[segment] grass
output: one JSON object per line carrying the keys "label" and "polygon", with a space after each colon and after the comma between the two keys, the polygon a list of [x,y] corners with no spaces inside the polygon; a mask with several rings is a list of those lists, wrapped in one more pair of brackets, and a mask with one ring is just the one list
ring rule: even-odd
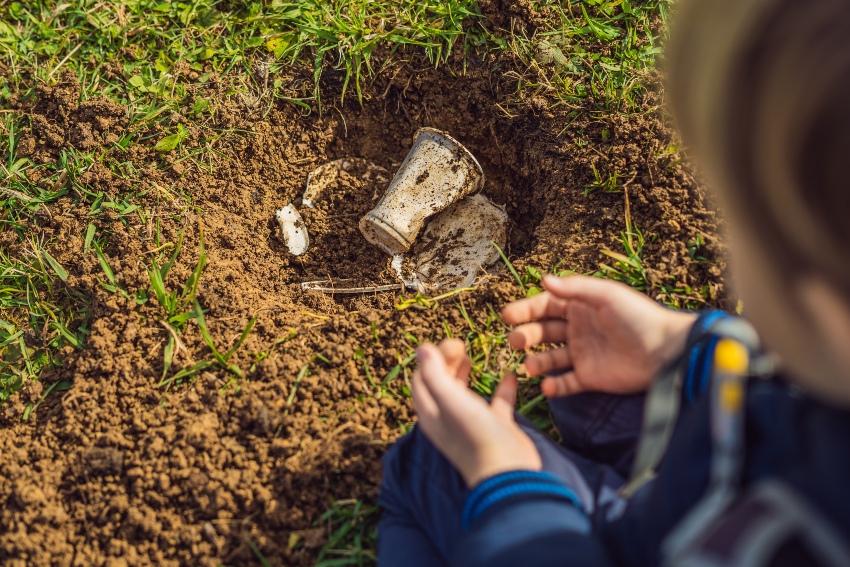
{"label": "grass", "polygon": [[0,336],[0,403],[27,383],[58,367],[68,348],[75,349],[84,346],[87,333],[89,298],[81,291],[68,285],[69,272],[49,251],[51,244],[35,238],[43,219],[51,216],[51,207],[60,199],[70,195],[81,202],[90,204],[90,215],[93,220],[87,227],[83,253],[96,253],[106,279],[102,284],[107,289],[128,295],[119,285],[103,251],[105,237],[96,238],[95,219],[106,211],[115,211],[121,219],[136,213],[138,208],[127,201],[125,197],[118,199],[93,191],[80,181],[81,176],[95,161],[94,156],[71,149],[62,150],[53,162],[37,164],[19,153],[20,138],[27,120],[13,112],[0,114],[0,155],[4,156],[0,168],[0,228],[8,239],[0,253],[0,286],[0,320],[4,324]]}
{"label": "grass", "polygon": [[[547,22],[530,33],[516,25],[505,33],[491,35],[492,42],[516,55],[517,66],[506,75],[515,81],[516,104],[526,104],[538,97],[544,97],[549,108],[576,111],[585,108],[589,100],[600,109],[628,111],[638,108],[646,91],[657,58],[661,52],[671,0],[568,0],[564,2],[539,1],[530,3],[534,10],[548,15]],[[513,114],[509,105],[502,109],[508,114]]]}
{"label": "grass", "polygon": [[[0,164],[0,226],[4,231],[10,229],[22,238],[26,236],[26,223],[32,220],[35,214],[67,193],[67,174],[60,164],[45,166],[37,166],[27,158],[19,155],[18,148],[22,128],[20,119],[11,113],[3,114],[3,120],[0,124],[0,152],[4,160]],[[30,176],[43,175],[41,182],[36,184],[30,181]]]}
{"label": "grass", "polygon": [[[636,289],[647,293],[663,304],[676,309],[700,309],[705,307],[709,298],[709,288],[695,290],[689,286],[676,283],[671,275],[662,275],[662,281],[652,281],[643,260],[643,253],[649,237],[639,228],[635,226],[632,219],[628,190],[624,188],[623,192],[625,201],[624,214],[625,230],[621,232],[619,240],[623,251],[619,252],[605,248],[601,252],[613,262],[601,262],[595,275],[622,282]],[[698,235],[688,243],[688,250],[691,258],[699,262],[706,262],[705,258],[700,255],[704,243],[702,235]]]}
{"label": "grass", "polygon": [[[175,64],[187,65],[202,83],[212,75],[239,75],[246,86],[254,87],[261,98],[290,98],[298,102],[302,93],[292,97],[281,79],[275,78],[280,69],[309,61],[313,78],[312,94],[317,100],[322,96],[318,85],[328,68],[342,74],[341,97],[352,91],[361,99],[363,79],[390,62],[392,57],[377,58],[404,46],[419,48],[435,64],[445,60],[464,31],[464,22],[478,14],[474,0],[423,1],[403,0],[376,2],[365,0],[247,1],[230,4],[216,0],[171,1],[151,0],[129,0],[107,3],[91,0],[63,3],[53,0],[38,0],[31,2],[10,2],[0,9],[0,48],[10,62],[11,74],[0,87],[0,94],[29,86],[22,76],[31,71],[39,81],[51,81],[64,67],[73,71],[89,91],[121,99],[148,96],[177,100],[186,95],[186,85],[174,76]],[[118,69],[111,69],[115,60],[122,61]]]}
{"label": "grass", "polygon": [[437,64],[446,60],[456,42],[463,34],[463,24],[466,19],[477,16],[475,1],[470,0],[426,1],[406,0],[391,2],[324,0],[308,0],[300,2],[287,2],[273,3],[274,9],[251,17],[253,21],[261,21],[260,30],[266,47],[278,61],[293,63],[303,52],[309,52],[313,60],[314,96],[320,98],[319,80],[327,64],[343,73],[341,97],[345,97],[352,87],[360,101],[363,97],[362,84],[364,76],[373,74],[376,68],[386,64],[388,60],[373,60],[379,48],[395,48],[406,45],[421,48],[432,63]]}
{"label": "grass", "polygon": [[[362,101],[364,81],[392,67],[407,55],[394,55],[403,48],[419,51],[434,65],[444,62],[459,42],[468,50],[512,52],[518,64],[506,75],[515,81],[519,104],[544,95],[551,107],[572,109],[590,98],[607,107],[636,107],[658,53],[671,0],[569,0],[565,2],[536,1],[530,7],[548,15],[547,23],[530,32],[517,26],[510,29],[487,29],[475,0],[364,0],[246,1],[232,4],[216,0],[125,0],[121,2],[37,0],[29,2],[9,2],[0,7],[0,61],[9,69],[0,80],[0,101],[9,99],[12,92],[30,93],[37,82],[51,83],[68,70],[83,86],[81,97],[105,96],[126,105],[137,137],[144,126],[159,124],[165,132],[157,142],[162,152],[175,151],[188,136],[180,124],[170,124],[170,113],[178,111],[201,122],[214,110],[215,103],[203,94],[213,79],[222,78],[232,85],[231,92],[267,109],[277,100],[286,100],[307,107],[322,100],[322,80],[329,70],[340,79],[340,98],[353,94]],[[312,80],[292,79],[284,70],[303,66]]]}
{"label": "grass", "polygon": [[0,250],[0,312],[4,313],[0,321],[0,402],[6,401],[29,380],[38,379],[44,372],[60,367],[66,347],[77,348],[83,343],[86,332],[87,313],[82,308],[85,300],[63,283],[68,273],[46,250],[43,242],[33,239],[19,258]]}
{"label": "grass", "polygon": [[595,164],[590,164],[593,180],[587,185],[583,191],[584,197],[595,191],[601,191],[607,193],[617,193],[624,189],[630,181],[623,178],[620,173],[615,171],[609,175],[605,175],[599,171]]}
{"label": "grass", "polygon": [[[87,318],[85,298],[66,285],[69,275],[65,267],[48,251],[49,243],[35,237],[28,227],[38,213],[65,193],[66,189],[59,182],[61,174],[48,168],[35,166],[29,159],[18,155],[21,127],[18,119],[11,114],[3,114],[0,126],[0,153],[3,157],[0,167],[0,230],[7,237],[0,251],[0,403],[7,400],[28,382],[59,366],[68,348],[78,348],[84,340]],[[45,175],[45,182],[38,185],[31,182],[29,176],[37,173]],[[28,418],[32,411],[31,406],[24,416]]]}
{"label": "grass", "polygon": [[[4,158],[0,166],[0,228],[9,239],[0,250],[0,357],[0,403],[7,400],[30,380],[37,379],[44,373],[60,366],[66,347],[78,348],[84,340],[87,318],[85,298],[66,285],[69,275],[65,267],[48,251],[49,243],[35,237],[26,227],[37,213],[65,193],[65,187],[50,189],[44,187],[56,187],[62,174],[46,172],[46,183],[39,185],[30,182],[29,175],[46,168],[37,167],[28,159],[17,154],[21,126],[14,115],[5,114],[1,125],[0,150]],[[23,417],[29,417],[33,409],[31,405]]]}
{"label": "grass", "polygon": [[375,565],[376,559],[378,508],[374,505],[355,499],[335,501],[320,518],[318,525],[326,527],[328,534],[327,540],[321,549],[315,563],[315,567],[331,567]]}
{"label": "grass", "polygon": [[625,283],[634,288],[644,292],[648,291],[649,285],[646,269],[642,259],[642,254],[647,241],[643,232],[633,224],[628,193],[628,189],[624,188],[623,192],[625,204],[624,210],[625,230],[621,233],[620,238],[624,253],[617,252],[606,248],[601,251],[606,256],[614,260],[613,264],[607,263],[600,263],[600,269],[597,275]]}
{"label": "grass", "polygon": [[[156,241],[157,247],[171,249],[170,255],[159,260],[154,259],[148,271],[150,291],[166,316],[158,322],[164,327],[167,335],[166,343],[163,349],[163,366],[159,386],[167,390],[174,386],[190,380],[202,372],[211,368],[219,368],[232,377],[240,379],[245,378],[245,372],[230,360],[244,343],[256,323],[256,317],[250,319],[234,343],[225,352],[219,349],[207,326],[204,310],[197,299],[202,274],[207,264],[207,258],[202,231],[201,233],[197,263],[185,282],[177,288],[171,289],[166,283],[169,274],[183,249],[183,238],[182,233],[176,244],[169,246],[160,243],[159,236]],[[203,341],[210,353],[210,357],[187,365],[173,373],[171,371],[176,354],[186,349],[180,337],[190,321],[194,321]]]}
{"label": "grass", "polygon": [[475,287],[465,287],[456,289],[434,296],[430,297],[420,292],[418,292],[409,297],[403,298],[396,304],[397,311],[404,311],[408,309],[432,309],[437,306],[442,302],[453,297],[469,292],[474,291]]}

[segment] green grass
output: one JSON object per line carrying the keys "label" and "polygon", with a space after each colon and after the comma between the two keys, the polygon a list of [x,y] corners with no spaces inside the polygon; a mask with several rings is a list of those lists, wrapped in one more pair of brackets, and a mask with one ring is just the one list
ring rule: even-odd
{"label": "green grass", "polygon": [[[243,345],[256,323],[256,317],[250,319],[234,343],[224,351],[219,349],[206,323],[205,313],[198,300],[198,293],[202,274],[207,264],[207,258],[202,232],[201,232],[197,262],[191,273],[182,285],[173,288],[167,285],[168,276],[183,250],[183,238],[182,233],[176,244],[160,242],[160,236],[156,239],[157,248],[171,250],[170,254],[163,258],[153,260],[148,270],[150,293],[162,309],[164,316],[159,322],[166,332],[166,343],[163,349],[163,364],[159,386],[168,390],[174,386],[190,380],[202,372],[212,368],[218,368],[234,378],[241,379],[245,377],[245,372],[237,365],[231,361],[234,355]],[[209,351],[210,357],[184,366],[175,372],[171,372],[175,357],[179,350],[186,350],[180,337],[190,322],[194,321],[203,342]]]}
{"label": "green grass", "polygon": [[[21,129],[19,119],[10,113],[4,113],[0,125],[0,229],[7,239],[0,251],[0,403],[7,400],[30,380],[39,378],[44,372],[57,368],[61,363],[66,348],[77,348],[82,344],[86,330],[87,316],[84,297],[67,286],[68,272],[48,250],[50,243],[37,238],[29,228],[37,213],[67,192],[60,182],[61,173],[36,166],[28,159],[17,155]],[[28,179],[37,172],[45,178],[38,186]]]}
{"label": "green grass", "polygon": [[[59,199],[70,195],[77,201],[89,205],[89,214],[92,219],[86,230],[83,253],[95,253],[106,277],[101,283],[106,289],[129,296],[126,290],[120,286],[103,250],[106,236],[97,237],[96,219],[106,211],[114,211],[122,221],[141,212],[123,196],[109,196],[101,191],[93,191],[80,181],[81,176],[95,161],[95,156],[70,149],[62,150],[55,161],[37,164],[19,153],[20,136],[27,119],[11,112],[0,114],[0,155],[4,156],[0,168],[0,229],[9,240],[0,252],[0,318],[3,328],[0,337],[0,403],[31,380],[37,379],[44,373],[59,367],[68,350],[83,347],[87,334],[89,298],[76,288],[68,285],[69,273],[49,251],[52,244],[37,238],[41,223],[51,215],[51,209]],[[25,415],[31,415],[32,407]]]}
{"label": "green grass", "polygon": [[320,550],[315,563],[316,567],[330,567],[355,566],[359,567],[376,564],[377,528],[379,513],[377,506],[355,499],[335,501],[320,518],[318,524],[326,528],[328,533],[326,542]]}
{"label": "green grass", "polygon": [[609,175],[604,174],[599,171],[595,164],[590,163],[591,171],[593,175],[593,180],[587,185],[583,191],[584,197],[595,191],[601,191],[607,193],[616,193],[622,191],[627,186],[630,181],[625,179],[620,173],[615,171]]}
{"label": "green grass", "polygon": [[[212,102],[201,93],[213,76],[223,78],[238,92],[266,108],[279,99],[307,106],[322,99],[321,80],[329,70],[339,77],[341,98],[352,93],[362,101],[364,81],[397,65],[396,51],[403,47],[420,51],[435,65],[445,61],[459,42],[465,49],[506,51],[515,54],[517,63],[507,76],[515,81],[519,103],[543,95],[553,108],[574,109],[590,98],[607,106],[635,107],[660,50],[670,0],[577,0],[532,2],[531,8],[548,15],[547,23],[531,32],[521,29],[488,29],[475,0],[366,0],[246,1],[231,4],[218,0],[125,0],[120,2],[37,0],[30,2],[9,2],[0,8],[0,59],[9,69],[0,80],[0,101],[15,91],[29,92],[36,81],[52,83],[66,70],[72,72],[83,86],[82,99],[103,95],[128,105],[132,124],[159,123],[167,127],[170,111],[180,110],[199,120],[214,110]],[[175,123],[160,141],[163,152],[175,149],[186,136]],[[294,80],[281,70],[303,67],[312,81]]]}
{"label": "green grass", "polygon": [[[48,165],[35,165],[27,158],[19,155],[18,148],[22,128],[21,119],[11,113],[0,114],[0,155],[3,159],[0,163],[0,230],[12,230],[22,237],[27,235],[26,225],[34,216],[37,211],[54,202],[67,193],[67,173],[61,163]],[[39,183],[32,183],[28,177],[37,175],[43,176]]]}
{"label": "green grass", "polygon": [[[536,11],[549,14],[546,24],[529,33],[517,27],[505,33],[491,35],[493,41],[516,56],[518,64],[506,75],[515,81],[518,104],[527,104],[536,97],[543,97],[549,107],[571,111],[585,110],[588,102],[602,109],[632,110],[638,108],[642,101],[663,42],[671,0],[571,0],[556,2],[539,0],[530,4]],[[508,115],[513,112],[507,105],[504,110]]]}
{"label": "green grass", "polygon": [[[0,94],[29,86],[22,76],[31,71],[41,81],[53,80],[64,67],[72,70],[86,87],[86,94],[97,93],[120,99],[151,95],[165,101],[179,99],[186,94],[186,83],[175,76],[175,64],[187,65],[197,76],[194,81],[203,82],[212,74],[237,76],[260,96],[301,99],[301,91],[294,96],[277,76],[279,70],[300,62],[311,67],[314,80],[312,95],[320,98],[319,81],[328,68],[342,74],[342,96],[351,91],[362,97],[362,80],[390,62],[390,58],[377,58],[402,46],[419,47],[434,64],[445,60],[457,40],[463,37],[464,21],[476,17],[476,3],[472,0],[399,0],[376,2],[365,0],[247,1],[228,4],[219,0],[126,0],[119,2],[38,0],[31,2],[11,2],[0,9],[0,52],[4,51],[12,73],[0,87]],[[107,69],[119,60],[119,69]]]}
{"label": "green grass", "polygon": [[[696,289],[686,285],[676,284],[671,275],[661,274],[661,281],[651,281],[643,259],[643,252],[650,238],[638,227],[633,224],[628,191],[624,190],[625,209],[624,215],[625,229],[620,234],[619,239],[623,252],[616,251],[606,248],[600,252],[612,261],[601,262],[595,275],[624,283],[651,296],[658,301],[670,307],[678,309],[700,309],[705,307],[708,302],[709,294],[708,288]],[[706,262],[705,258],[700,255],[704,242],[701,234],[687,243],[690,257],[698,262]]]}
{"label": "green grass", "polygon": [[[61,181],[62,173],[55,168],[37,166],[28,159],[17,155],[21,129],[20,122],[12,113],[4,113],[0,125],[0,228],[7,238],[12,237],[17,245],[0,248],[0,403],[5,401],[28,381],[39,377],[44,372],[61,365],[63,349],[80,347],[85,338],[87,319],[85,298],[67,286],[68,272],[48,250],[50,243],[35,237],[28,227],[37,213],[67,192]],[[37,173],[43,176],[42,183],[31,183],[29,176]]]}
{"label": "green grass", "polygon": [[19,256],[14,256],[0,249],[0,323],[0,403],[5,401],[28,381],[39,378],[43,372],[53,369],[61,365],[64,351],[82,346],[86,333],[87,314],[85,310],[85,299],[66,285],[67,272],[47,251],[43,242],[31,238],[28,248]]}

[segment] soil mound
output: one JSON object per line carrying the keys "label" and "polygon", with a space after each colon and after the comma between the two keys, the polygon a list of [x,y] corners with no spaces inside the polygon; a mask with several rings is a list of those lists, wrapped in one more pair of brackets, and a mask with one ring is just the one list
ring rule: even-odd
{"label": "soil mound", "polygon": [[21,138],[19,150],[22,155],[31,157],[37,162],[44,162],[55,159],[63,147],[69,146],[86,151],[96,150],[118,141],[127,126],[127,111],[116,103],[102,98],[93,98],[80,103],[80,88],[74,75],[67,72],[55,86],[39,85],[37,96],[38,104],[32,109],[30,126]]}

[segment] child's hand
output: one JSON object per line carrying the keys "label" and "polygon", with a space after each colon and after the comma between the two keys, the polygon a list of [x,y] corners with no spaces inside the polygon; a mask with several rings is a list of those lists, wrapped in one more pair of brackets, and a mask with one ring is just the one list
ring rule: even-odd
{"label": "child's hand", "polygon": [[413,398],[420,428],[439,450],[457,469],[470,488],[493,474],[514,470],[540,470],[541,459],[533,443],[514,421],[514,409],[517,385],[515,375],[506,376],[499,385],[490,403],[469,389],[466,384],[470,367],[463,342],[455,339],[442,341],[439,348],[427,343],[417,350],[418,367],[414,375],[412,384]]}
{"label": "child's hand", "polygon": [[547,292],[509,304],[501,312],[507,324],[518,325],[509,336],[509,344],[516,349],[526,349],[545,343],[565,343],[565,346],[538,353],[529,353],[525,361],[526,370],[533,375],[547,375],[541,386],[544,394],[549,397],[569,395],[589,390],[613,393],[632,393],[646,390],[653,378],[663,366],[681,352],[696,315],[667,309],[640,293],[623,284],[591,277],[579,276],[561,278],[549,275],[544,278],[543,284]]}

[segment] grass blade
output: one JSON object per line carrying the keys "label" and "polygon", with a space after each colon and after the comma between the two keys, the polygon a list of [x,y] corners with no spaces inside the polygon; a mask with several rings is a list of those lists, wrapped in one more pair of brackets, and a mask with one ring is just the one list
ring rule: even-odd
{"label": "grass blade", "polygon": [[96,229],[95,225],[93,223],[89,223],[87,227],[85,237],[83,251],[88,252],[91,248]]}
{"label": "grass blade", "polygon": [[503,250],[494,242],[492,242],[493,246],[495,247],[498,252],[500,257],[513,277],[516,281],[522,291],[524,292],[526,291],[526,287],[522,279],[513,265],[507,257]]}
{"label": "grass blade", "polygon": [[227,360],[222,353],[220,353],[216,347],[213,339],[207,327],[203,311],[203,310],[196,298],[194,301],[195,312],[194,310],[195,318],[197,323],[203,340],[205,344],[210,350],[217,361],[223,366],[227,367]]}
{"label": "grass blade", "polygon": [[113,270],[112,269],[99,244],[95,243],[94,247],[96,256],[97,256],[101,268],[111,285],[117,287],[117,280]]}
{"label": "grass blade", "polygon": [[252,330],[257,320],[256,316],[250,319],[248,323],[243,330],[237,340],[231,348],[224,354],[224,359],[229,360],[234,353],[240,348],[247,338]]}
{"label": "grass blade", "polygon": [[42,249],[41,253],[44,259],[61,281],[66,282],[69,275],[66,269],[51,255],[44,249]]}

